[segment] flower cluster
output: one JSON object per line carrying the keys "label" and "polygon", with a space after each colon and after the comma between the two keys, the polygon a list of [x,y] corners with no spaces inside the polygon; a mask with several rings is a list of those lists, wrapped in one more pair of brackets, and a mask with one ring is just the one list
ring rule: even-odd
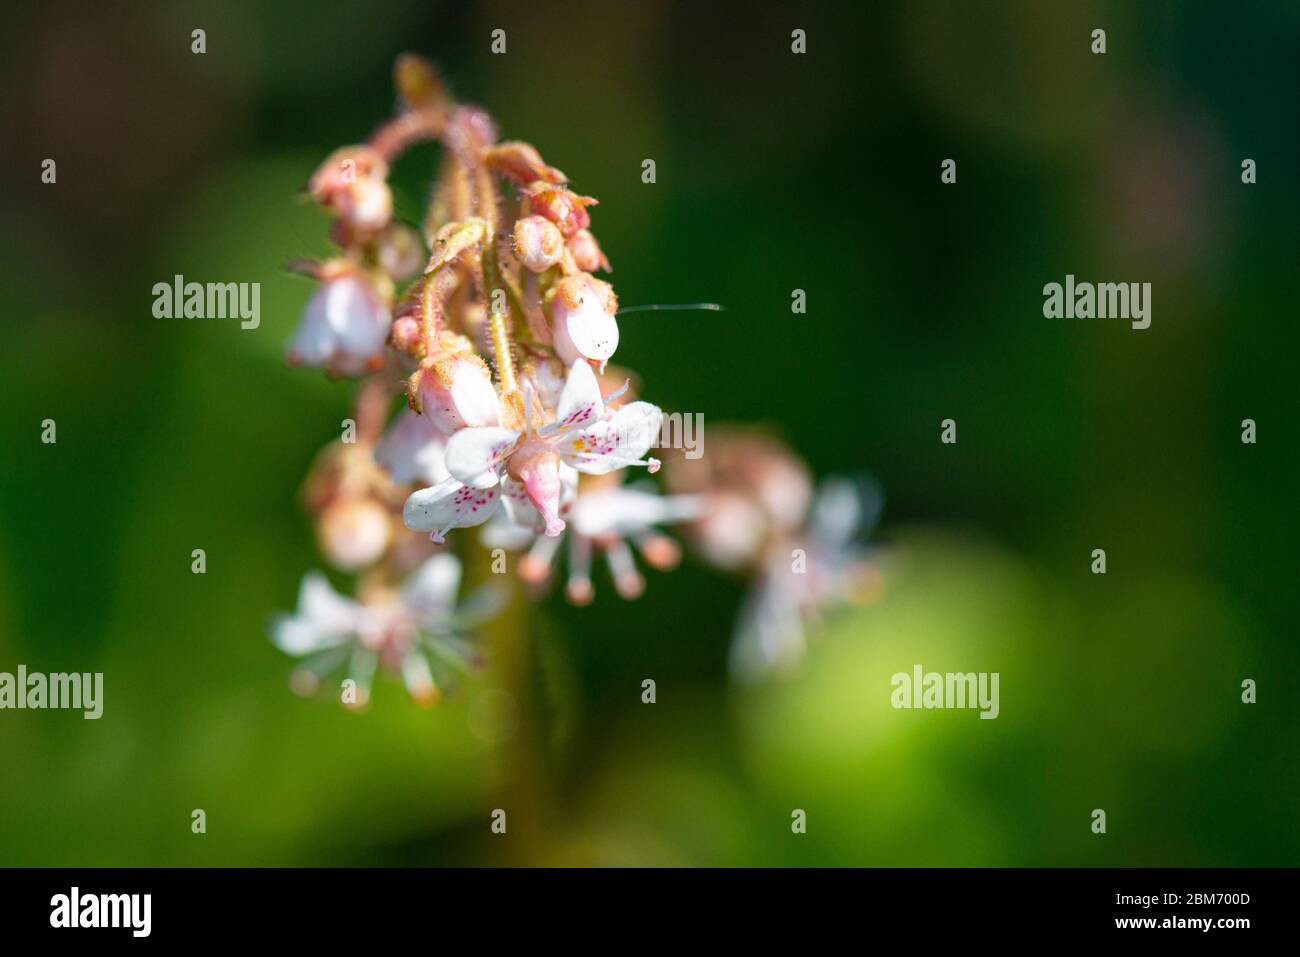
{"label": "flower cluster", "polygon": [[[790,660],[803,632],[790,626],[839,595],[859,565],[840,539],[804,525],[811,494],[805,470],[789,454],[765,451],[760,439],[725,444],[706,469],[683,467],[665,496],[648,483],[623,484],[632,465],[657,472],[661,462],[652,456],[664,418],[660,408],[636,397],[632,374],[609,365],[619,343],[618,304],[612,285],[596,276],[612,268],[590,228],[594,199],[571,190],[567,177],[528,143],[502,140],[485,110],[454,102],[427,61],[405,54],[394,69],[400,109],[364,143],[335,150],[309,179],[309,197],[331,216],[330,238],[339,251],[326,261],[292,264],[318,284],[288,347],[287,362],[358,380],[355,415],[342,438],[320,454],[303,492],[324,556],[337,570],[357,575],[356,600],[339,596],[318,572],[303,581],[297,614],[276,619],[272,639],[284,652],[305,658],[293,686],[311,692],[327,672],[347,662],[353,704],[365,704],[373,674],[381,666],[401,675],[414,699],[433,702],[444,675],[475,660],[465,629],[485,620],[495,603],[481,597],[456,610],[461,565],[447,549],[452,530],[482,526],[479,545],[518,552],[518,577],[533,597],[550,581],[567,537],[567,598],[578,605],[593,600],[592,556],[604,555],[619,595],[635,599],[645,588],[634,550],[653,568],[672,568],[681,552],[660,526],[688,522],[705,558],[725,568],[747,567],[761,581],[759,623],[743,629],[737,653],[746,671]],[[396,221],[388,171],[405,149],[429,140],[442,146],[437,181],[419,227]],[[792,586],[774,570],[787,546],[806,537],[815,574]],[[391,415],[398,393],[405,394],[404,408]]]}

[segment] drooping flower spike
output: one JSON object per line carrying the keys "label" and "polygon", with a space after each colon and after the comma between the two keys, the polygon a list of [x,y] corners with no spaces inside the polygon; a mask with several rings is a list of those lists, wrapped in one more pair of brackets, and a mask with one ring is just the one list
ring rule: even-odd
{"label": "drooping flower spike", "polygon": [[[569,599],[582,604],[592,599],[592,557],[604,554],[619,594],[633,598],[645,586],[634,555],[655,568],[675,565],[681,550],[657,526],[685,521],[713,560],[757,577],[767,637],[738,639],[738,648],[758,648],[764,662],[786,657],[792,619],[800,626],[851,588],[859,564],[851,547],[834,548],[803,524],[812,482],[801,465],[786,469],[747,445],[732,457],[715,453],[700,463],[699,486],[670,495],[620,484],[627,466],[660,467],[647,453],[657,442],[663,417],[658,407],[611,388],[625,373],[611,370],[602,395],[601,377],[618,347],[620,313],[695,307],[652,305],[620,310],[613,286],[594,275],[611,267],[591,228],[595,199],[571,190],[568,177],[526,142],[500,141],[496,125],[482,108],[455,103],[430,63],[404,54],[395,66],[398,111],[363,142],[331,153],[311,177],[309,194],[332,218],[329,236],[339,251],[326,261],[298,267],[319,282],[288,348],[289,362],[361,379],[351,424],[306,484],[321,550],[333,568],[357,574],[357,599],[339,596],[319,574],[304,580],[298,612],[278,619],[272,631],[277,645],[305,660],[294,681],[301,691],[346,662],[363,704],[378,668],[399,672],[419,701],[437,697],[439,662],[471,659],[462,631],[472,613],[454,601],[460,571],[451,555],[433,552],[451,529],[493,523],[484,531],[527,551],[517,566],[535,596],[563,552],[567,553]],[[432,198],[416,229],[395,220],[388,173],[408,147],[432,139],[442,146]],[[773,556],[808,538],[812,576],[795,584],[778,582]],[[409,407],[391,416],[403,378]]]}

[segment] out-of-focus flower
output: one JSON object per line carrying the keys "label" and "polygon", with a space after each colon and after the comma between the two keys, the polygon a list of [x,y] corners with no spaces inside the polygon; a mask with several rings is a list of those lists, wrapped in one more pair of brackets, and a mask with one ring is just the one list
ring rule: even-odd
{"label": "out-of-focus flower", "polygon": [[340,375],[357,375],[380,368],[384,362],[384,350],[391,323],[390,310],[370,280],[361,272],[345,268],[326,278],[308,302],[288,351],[289,364],[325,368]]}
{"label": "out-of-focus flower", "polygon": [[428,559],[398,588],[375,586],[364,589],[359,601],[339,595],[320,572],[309,573],[302,581],[296,613],[279,615],[270,626],[273,643],[284,653],[303,659],[290,683],[301,694],[315,693],[323,677],[346,663],[347,677],[355,682],[355,697],[343,703],[360,708],[368,702],[374,673],[381,667],[401,676],[412,698],[427,706],[440,698],[438,668],[448,665],[463,670],[475,664],[477,657],[465,637],[466,631],[491,617],[500,605],[496,594],[484,589],[458,608],[457,601],[461,570],[458,559],[444,552]]}
{"label": "out-of-focus flower", "polygon": [[388,470],[394,482],[403,485],[418,482],[428,485],[435,485],[449,478],[445,463],[446,436],[429,415],[422,415],[411,409],[405,409],[398,416],[375,450],[375,461]]}
{"label": "out-of-focus flower", "polygon": [[693,460],[679,456],[671,459],[666,481],[671,491],[704,496],[706,501],[702,517],[690,526],[688,534],[705,558],[722,569],[735,570],[756,566],[771,542],[795,532],[805,520],[812,493],[812,479],[806,466],[778,441],[754,432],[716,430],[710,434],[710,454]]}
{"label": "out-of-focus flower", "polygon": [[879,517],[883,499],[876,483],[829,477],[818,487],[815,497],[808,467],[781,443],[758,432],[721,429],[710,435],[710,455],[695,460],[670,458],[666,481],[671,490],[697,496],[704,502],[701,516],[686,527],[688,536],[705,559],[723,569],[745,573],[752,581],[734,628],[731,656],[733,674],[750,682],[768,673],[788,670],[802,658],[808,629],[840,604],[870,600],[881,590],[880,551],[865,544]]}
{"label": "out-of-focus flower", "polygon": [[322,551],[336,568],[347,571],[360,569],[378,560],[390,544],[394,531],[392,518],[388,510],[375,500],[368,498],[347,498],[331,504],[323,509],[317,520],[318,541]]}
{"label": "out-of-focus flower", "polygon": [[828,478],[818,487],[805,530],[785,538],[781,544],[771,546],[741,607],[733,637],[731,660],[733,673],[742,680],[753,681],[771,672],[789,671],[803,656],[807,632],[835,608],[847,603],[864,603],[877,597],[883,585],[876,551],[863,544],[879,517],[882,501],[877,485],[840,478]]}
{"label": "out-of-focus flower", "polygon": [[318,544],[331,566],[344,571],[357,571],[377,561],[385,554],[401,527],[397,519],[398,488],[374,461],[372,447],[367,440],[354,443],[338,442],[326,447],[313,464],[303,488],[303,498],[316,523]]}
{"label": "out-of-focus flower", "polygon": [[314,199],[337,216],[351,234],[377,235],[390,222],[392,215],[392,195],[387,183],[388,165],[378,151],[368,146],[359,145],[340,148],[323,162],[311,179],[309,190]]}

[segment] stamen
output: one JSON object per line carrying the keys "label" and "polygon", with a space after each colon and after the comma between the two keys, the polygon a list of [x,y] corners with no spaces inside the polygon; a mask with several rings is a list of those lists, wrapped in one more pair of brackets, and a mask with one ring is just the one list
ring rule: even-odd
{"label": "stamen", "polygon": [[594,594],[590,577],[591,557],[591,540],[585,536],[574,534],[570,536],[569,559],[569,576],[566,588],[566,594],[570,602],[577,605],[586,605],[592,601]]}
{"label": "stamen", "polygon": [[668,536],[651,531],[642,530],[633,533],[633,538],[647,563],[660,570],[667,570],[673,568],[680,562],[681,554],[680,546]]}
{"label": "stamen", "polygon": [[521,560],[518,569],[519,576],[526,584],[539,584],[549,576],[553,560],[562,539],[557,536],[537,536],[529,550]]}
{"label": "stamen", "polygon": [[639,597],[644,591],[645,584],[644,579],[636,567],[632,552],[626,541],[619,538],[607,547],[607,557],[617,590],[622,597],[629,600]]}

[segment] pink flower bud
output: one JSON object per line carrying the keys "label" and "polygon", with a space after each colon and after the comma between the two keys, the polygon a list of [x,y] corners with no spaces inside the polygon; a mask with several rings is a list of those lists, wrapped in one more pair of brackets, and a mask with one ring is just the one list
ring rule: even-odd
{"label": "pink flower bud", "polygon": [[557,285],[551,305],[554,346],[558,355],[567,366],[580,359],[588,359],[603,363],[612,356],[618,345],[619,331],[616,319],[617,300],[610,285],[586,274],[563,278]]}
{"label": "pink flower bud", "polygon": [[580,229],[568,240],[567,245],[577,267],[582,271],[592,273],[598,270],[608,272],[612,271],[611,267],[593,234],[588,229]]}
{"label": "pink flower bud", "polygon": [[411,53],[402,53],[396,60],[394,70],[394,83],[399,97],[408,108],[415,108],[433,106],[447,99],[446,90],[436,70],[430,62],[418,55]]}
{"label": "pink flower bud", "polygon": [[388,165],[377,151],[366,145],[341,148],[325,160],[310,181],[309,190],[316,201],[336,214],[342,223],[352,231],[365,234],[376,234],[390,222],[392,214],[392,196],[387,183]]}
{"label": "pink flower bud", "polygon": [[514,226],[513,243],[515,255],[528,270],[539,273],[549,268],[558,262],[564,249],[564,239],[558,227],[548,220],[538,215],[531,215],[519,219]]}
{"label": "pink flower bud", "polygon": [[329,506],[320,515],[318,523],[318,539],[322,551],[331,564],[343,571],[353,571],[373,563],[382,556],[392,537],[393,522],[387,510],[373,499],[342,499]]}
{"label": "pink flower bud", "polygon": [[542,216],[554,223],[565,237],[570,237],[590,225],[590,217],[584,207],[598,203],[594,198],[578,195],[564,187],[557,187],[538,181],[524,191],[527,196],[529,211]]}
{"label": "pink flower bud", "polygon": [[462,428],[498,425],[500,412],[498,396],[492,384],[490,371],[483,359],[471,352],[442,351],[426,364],[418,374],[417,409],[448,435]]}
{"label": "pink flower bud", "polygon": [[407,315],[399,318],[393,323],[391,337],[394,347],[400,351],[410,354],[414,354],[420,341],[421,333],[420,322],[413,316]]}

